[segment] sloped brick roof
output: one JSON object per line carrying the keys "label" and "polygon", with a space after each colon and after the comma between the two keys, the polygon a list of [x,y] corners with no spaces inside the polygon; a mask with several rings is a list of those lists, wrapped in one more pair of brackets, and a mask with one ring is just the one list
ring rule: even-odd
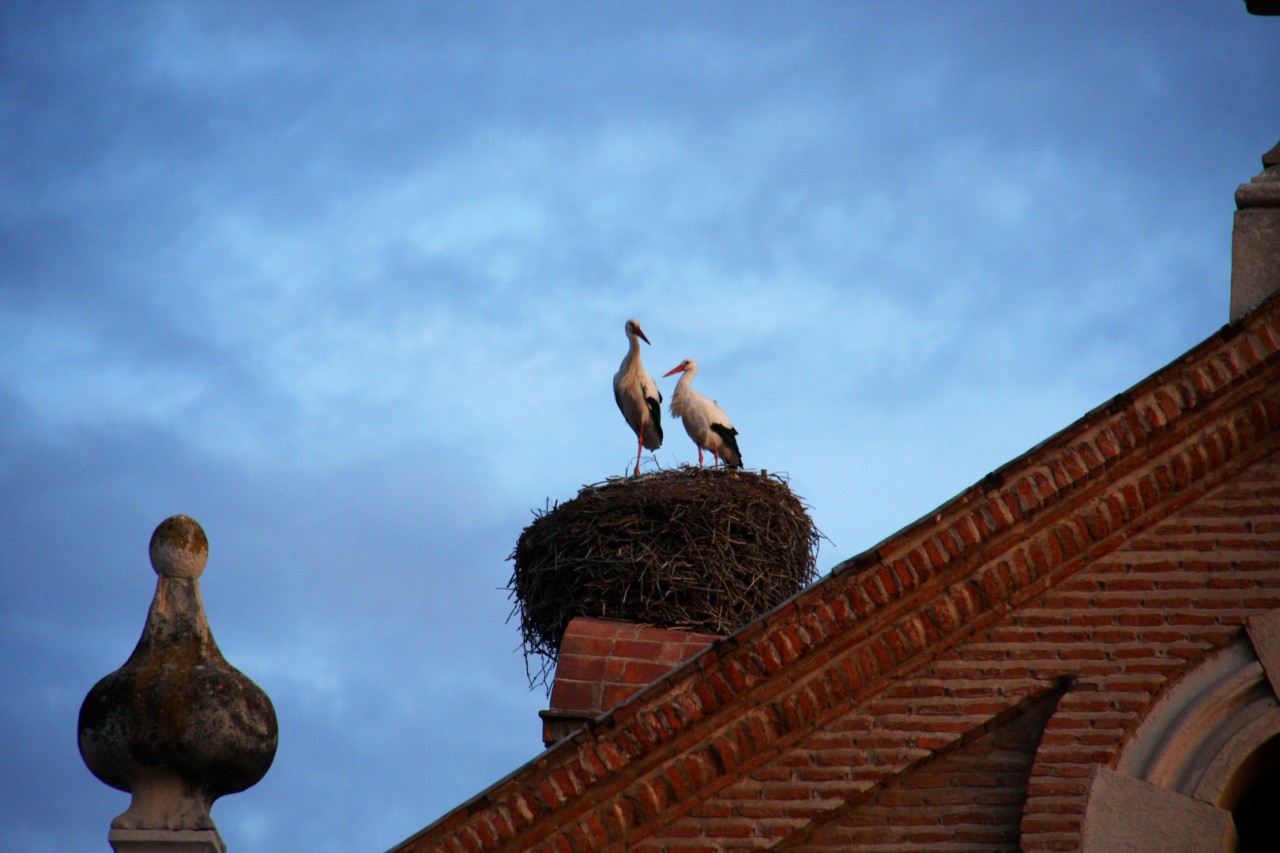
{"label": "sloped brick roof", "polygon": [[[979,837],[1009,840],[993,822],[999,802],[942,815],[943,803],[920,798],[929,781],[980,771],[975,745],[995,743],[1008,756],[1008,778],[1019,778],[1016,841],[1024,849],[1071,849],[1078,840],[1089,767],[1110,762],[1159,692],[1196,660],[1239,634],[1245,618],[1280,606],[1280,299],[1272,299],[1161,370],[995,472],[926,517],[849,561],[785,604],[709,648],[399,846],[396,851],[832,849],[862,832],[920,832],[977,849]],[[886,810],[910,808],[914,797],[929,808],[923,823],[886,820]]]}

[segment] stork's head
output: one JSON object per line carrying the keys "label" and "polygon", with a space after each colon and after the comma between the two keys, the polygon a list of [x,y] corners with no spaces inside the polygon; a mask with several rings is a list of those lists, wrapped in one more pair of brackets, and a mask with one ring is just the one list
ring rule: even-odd
{"label": "stork's head", "polygon": [[690,358],[685,358],[681,363],[663,375],[665,377],[670,376],[676,373],[687,372],[691,375],[697,371],[697,362]]}
{"label": "stork's head", "polygon": [[624,326],[625,333],[629,337],[634,335],[642,340],[647,344],[650,343],[647,337],[642,330],[638,321],[634,319],[629,319]]}

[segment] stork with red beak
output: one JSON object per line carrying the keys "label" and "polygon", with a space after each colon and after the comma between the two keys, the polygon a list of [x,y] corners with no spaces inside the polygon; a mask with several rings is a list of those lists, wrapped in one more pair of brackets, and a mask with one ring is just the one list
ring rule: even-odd
{"label": "stork with red beak", "polygon": [[662,396],[653,378],[645,369],[641,361],[639,341],[650,342],[635,319],[631,319],[626,322],[624,329],[629,342],[629,349],[613,379],[615,400],[624,417],[637,436],[638,442],[636,463],[634,472],[638,477],[640,459],[643,449],[656,450],[661,446],[663,435],[660,421]]}
{"label": "stork with red beak", "polygon": [[715,401],[692,389],[691,383],[698,370],[697,361],[687,358],[663,376],[683,373],[675,389],[670,406],[671,415],[682,419],[685,430],[698,448],[699,456],[699,467],[703,466],[703,450],[711,451],[717,463],[722,461],[728,468],[742,468],[742,458],[736,440],[737,432],[724,412]]}

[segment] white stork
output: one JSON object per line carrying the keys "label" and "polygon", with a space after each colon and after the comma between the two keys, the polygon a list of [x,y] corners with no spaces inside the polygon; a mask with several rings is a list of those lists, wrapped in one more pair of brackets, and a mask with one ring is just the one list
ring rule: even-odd
{"label": "white stork", "polygon": [[679,365],[666,373],[664,377],[683,372],[674,392],[670,406],[671,415],[682,419],[685,430],[698,448],[700,468],[703,466],[703,449],[712,452],[716,460],[731,468],[742,468],[742,458],[736,440],[737,432],[728,417],[715,401],[692,389],[691,382],[699,367],[694,359],[685,358]]}
{"label": "white stork", "polygon": [[660,421],[662,396],[653,378],[645,369],[641,361],[639,340],[649,343],[637,320],[631,319],[625,323],[624,330],[629,342],[629,349],[613,379],[613,387],[615,400],[626,421],[637,435],[638,443],[635,473],[638,477],[640,457],[643,449],[656,450],[661,446],[663,435]]}

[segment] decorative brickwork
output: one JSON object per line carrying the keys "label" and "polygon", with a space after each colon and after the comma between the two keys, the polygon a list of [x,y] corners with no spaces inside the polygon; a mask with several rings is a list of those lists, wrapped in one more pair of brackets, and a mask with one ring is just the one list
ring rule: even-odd
{"label": "decorative brickwork", "polygon": [[[938,813],[912,837],[906,822],[885,836],[884,849],[927,849],[925,835],[953,847],[962,831],[995,849],[1078,850],[1092,769],[1111,765],[1157,700],[1215,650],[1240,638],[1246,619],[1280,607],[1280,301],[1272,299],[1181,358],[991,475],[932,514],[844,564],[811,588],[657,680],[489,790],[399,846],[398,851],[499,851],[844,849],[851,837],[890,813],[917,815],[940,778],[970,781],[954,794],[957,810]],[[1010,736],[1035,752],[1028,765],[993,776],[987,763],[1007,751]],[[1037,737],[1023,729],[1042,712],[1050,714]],[[1009,830],[1014,803],[1021,804],[1015,840]]]}

